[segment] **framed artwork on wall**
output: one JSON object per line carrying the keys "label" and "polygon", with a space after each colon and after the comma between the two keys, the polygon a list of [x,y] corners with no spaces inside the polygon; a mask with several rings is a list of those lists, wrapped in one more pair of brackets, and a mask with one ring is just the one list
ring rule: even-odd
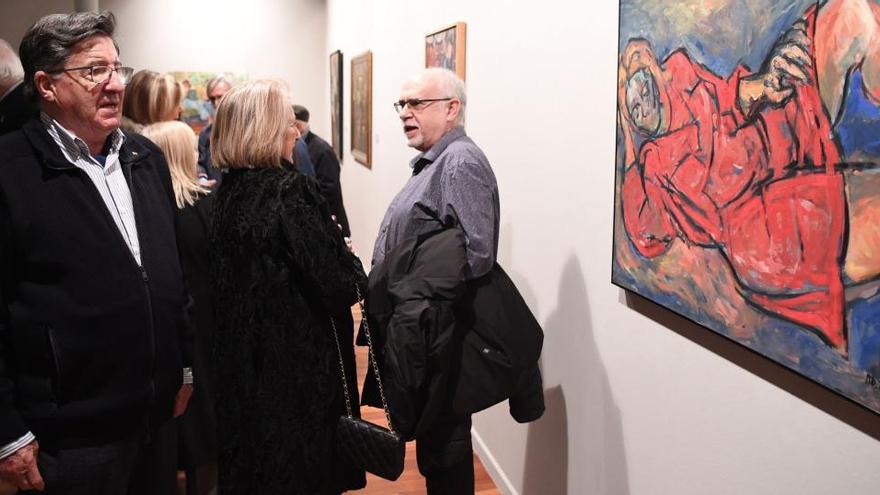
{"label": "framed artwork on wall", "polygon": [[[867,24],[832,20],[860,18],[852,10],[858,1],[759,0],[747,10],[736,0],[723,0],[710,9],[700,0],[677,2],[674,10],[661,0],[621,0],[620,5],[617,112],[617,146],[612,269],[612,283],[643,296],[826,387],[880,415],[880,106],[868,96],[880,94],[880,83],[863,75],[880,68],[880,58],[864,42],[879,25],[873,17]],[[853,47],[855,54],[834,50],[840,46]],[[855,60],[873,61],[870,68]]]}
{"label": "framed artwork on wall", "polygon": [[452,70],[464,81],[466,70],[466,23],[458,22],[427,35],[425,39],[425,67],[442,67]]}
{"label": "framed artwork on wall", "polygon": [[342,97],[343,91],[343,53],[338,50],[330,54],[330,92],[331,114],[331,142],[334,152],[341,163],[343,159],[343,101]]}
{"label": "framed artwork on wall", "polygon": [[372,113],[372,53],[368,51],[353,58],[351,62],[351,148],[353,158],[368,168],[371,168]]}

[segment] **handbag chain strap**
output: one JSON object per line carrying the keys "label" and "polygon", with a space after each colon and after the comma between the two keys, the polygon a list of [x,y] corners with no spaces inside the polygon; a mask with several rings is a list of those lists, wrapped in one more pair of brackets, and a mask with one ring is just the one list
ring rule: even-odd
{"label": "handbag chain strap", "polygon": [[[377,362],[375,358],[364,302],[359,288],[356,284],[357,297],[364,329],[368,344],[369,353],[369,357],[378,387],[380,396],[388,425],[390,430],[396,433],[392,423],[389,408],[384,391]],[[339,362],[347,414],[350,419],[352,416],[352,409],[341,350],[334,318],[329,318],[333,329]]]}

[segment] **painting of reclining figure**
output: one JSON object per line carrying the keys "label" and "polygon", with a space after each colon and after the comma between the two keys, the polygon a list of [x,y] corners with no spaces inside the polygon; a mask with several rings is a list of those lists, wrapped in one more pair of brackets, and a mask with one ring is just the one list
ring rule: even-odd
{"label": "painting of reclining figure", "polygon": [[613,283],[638,293],[752,349],[880,414],[880,162],[880,0],[777,1],[769,0],[621,0],[618,70],[618,115]]}

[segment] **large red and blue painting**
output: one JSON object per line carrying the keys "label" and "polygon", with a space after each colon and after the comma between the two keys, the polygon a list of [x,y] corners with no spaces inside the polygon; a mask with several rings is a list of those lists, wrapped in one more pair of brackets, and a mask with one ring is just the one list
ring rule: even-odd
{"label": "large red and blue painting", "polygon": [[621,0],[617,98],[618,122],[613,281],[738,342],[880,414],[880,92],[880,0],[775,1],[771,0]]}

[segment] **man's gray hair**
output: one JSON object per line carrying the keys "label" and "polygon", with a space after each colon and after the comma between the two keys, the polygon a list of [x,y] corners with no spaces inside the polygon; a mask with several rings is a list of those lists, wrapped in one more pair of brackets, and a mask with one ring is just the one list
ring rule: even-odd
{"label": "man's gray hair", "polygon": [[226,77],[222,76],[218,76],[209,80],[206,85],[206,93],[210,95],[214,88],[219,85],[224,84],[231,89],[233,85]]}
{"label": "man's gray hair", "polygon": [[[100,35],[112,38],[115,27],[115,17],[110,11],[102,12],[82,12],[67,14],[52,14],[39,19],[25,34],[20,45],[19,52],[24,71],[25,91],[32,99],[37,95],[34,79],[36,71],[53,72],[61,70],[69,57],[72,49],[76,44],[93,36]],[[118,47],[114,41],[117,51]]]}
{"label": "man's gray hair", "polygon": [[24,76],[22,65],[17,55],[12,47],[6,40],[0,39],[0,88],[10,88],[22,80]]}
{"label": "man's gray hair", "polygon": [[457,121],[458,125],[464,126],[467,100],[465,84],[463,80],[454,72],[446,68],[432,67],[424,70],[421,75],[422,80],[432,80],[436,82],[444,97],[452,97],[458,99],[461,103]]}

